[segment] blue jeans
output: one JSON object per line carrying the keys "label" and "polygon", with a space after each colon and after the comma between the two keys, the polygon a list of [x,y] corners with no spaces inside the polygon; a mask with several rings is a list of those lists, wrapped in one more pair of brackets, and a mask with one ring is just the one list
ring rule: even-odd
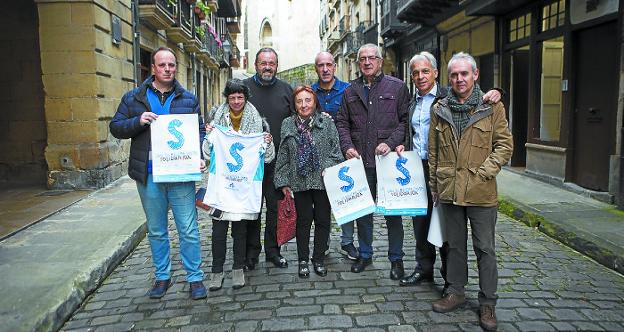
{"label": "blue jeans", "polygon": [[341,239],[341,246],[346,246],[344,245],[352,244],[354,239],[354,222],[352,221],[341,225],[341,228],[342,232],[340,237]]}
{"label": "blue jeans", "polygon": [[166,280],[171,278],[171,271],[170,249],[168,229],[168,208],[171,206],[180,242],[180,254],[183,265],[187,273],[187,282],[203,281],[203,272],[200,268],[201,262],[201,253],[200,240],[197,219],[197,211],[195,205],[195,182],[161,183],[153,183],[152,174],[148,174],[146,185],[136,182],[138,191],[147,220],[148,236],[151,248],[153,264],[156,270],[155,274],[156,280]]}
{"label": "blue jeans", "polygon": [[[403,248],[403,244],[404,234],[402,220],[401,216],[385,216],[388,233],[388,242],[389,246],[388,253],[388,257],[391,262],[401,261],[404,255]],[[372,258],[373,252],[373,215],[371,214],[356,219],[358,230],[358,240],[360,257],[364,259]],[[374,200],[376,200],[377,186],[376,171],[373,169],[366,168],[366,177]]]}

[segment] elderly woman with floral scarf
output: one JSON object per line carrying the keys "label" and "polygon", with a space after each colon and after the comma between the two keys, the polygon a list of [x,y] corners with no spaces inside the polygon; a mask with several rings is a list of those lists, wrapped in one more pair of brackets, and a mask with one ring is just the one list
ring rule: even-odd
{"label": "elderly woman with floral scarf", "polygon": [[[213,108],[209,113],[205,132],[209,133],[214,129],[214,125],[221,125],[243,134],[260,133],[265,133],[265,141],[268,145],[265,154],[265,163],[271,162],[275,157],[275,148],[270,133],[268,124],[261,116],[254,106],[247,101],[249,97],[249,89],[241,80],[233,79],[227,81],[223,94],[227,101],[217,108]],[[225,261],[228,226],[232,223],[233,252],[234,256],[232,271],[232,287],[236,289],[245,286],[244,267],[245,262],[247,230],[246,221],[257,219],[259,213],[243,213],[223,212],[219,218],[213,217],[212,238],[212,273],[209,285],[209,290],[213,291],[221,289],[224,277],[223,266]],[[209,161],[212,145],[208,140],[208,134],[202,145],[205,159]]]}
{"label": "elderly woman with floral scarf", "polygon": [[338,132],[331,118],[321,115],[317,96],[309,86],[299,86],[294,90],[293,98],[295,109],[295,114],[285,119],[282,124],[281,131],[281,141],[276,163],[274,182],[276,187],[281,189],[284,195],[294,195],[295,204],[297,215],[296,236],[299,267],[298,273],[300,277],[305,278],[309,277],[309,271],[308,262],[310,254],[309,246],[312,221],[315,223],[314,246],[312,261],[315,273],[320,276],[325,276],[327,272],[323,261],[330,233],[331,211],[330,203],[326,193],[322,177],[324,169],[342,162],[344,158],[340,150]]}

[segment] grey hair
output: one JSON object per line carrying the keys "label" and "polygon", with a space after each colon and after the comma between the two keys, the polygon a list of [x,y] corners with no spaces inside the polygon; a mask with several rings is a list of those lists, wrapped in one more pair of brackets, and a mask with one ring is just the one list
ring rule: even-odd
{"label": "grey hair", "polygon": [[330,56],[333,64],[334,63],[335,65],[335,59],[332,53],[327,51],[321,51],[320,53],[319,51],[315,57],[315,64],[317,64],[319,56],[326,54]]}
{"label": "grey hair", "polygon": [[380,57],[378,58],[383,58],[381,52],[381,48],[377,45],[370,43],[369,43],[362,45],[358,50],[357,55],[357,59],[359,59],[361,51],[364,49],[374,48],[376,52],[376,56]]}
{"label": "grey hair", "polygon": [[412,66],[416,61],[428,61],[431,65],[433,69],[437,70],[437,61],[434,56],[431,53],[424,51],[413,56],[409,62],[409,65],[410,71]]}
{"label": "grey hair", "polygon": [[450,70],[453,63],[457,61],[462,60],[468,61],[471,65],[474,74],[475,71],[476,73],[477,67],[476,62],[474,58],[469,54],[464,52],[461,52],[454,54],[448,63],[447,70],[450,76]]}

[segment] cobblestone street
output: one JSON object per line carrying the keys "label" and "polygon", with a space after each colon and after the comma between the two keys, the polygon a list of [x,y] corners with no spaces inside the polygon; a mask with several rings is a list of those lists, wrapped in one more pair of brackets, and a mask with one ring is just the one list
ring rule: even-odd
{"label": "cobblestone street", "polygon": [[[398,283],[389,279],[389,263],[386,257],[387,245],[385,228],[380,227],[382,223],[377,217],[374,264],[361,274],[348,273],[351,263],[335,250],[339,244],[339,230],[335,228],[332,234],[332,252],[327,260],[329,273],[324,279],[313,274],[307,280],[297,277],[296,246],[293,240],[281,250],[291,265],[286,269],[278,269],[265,262],[263,253],[257,269],[246,274],[247,286],[234,291],[227,275],[223,290],[209,293],[208,300],[190,301],[184,273],[174,248],[173,270],[174,284],[162,300],[149,299],[146,295],[153,278],[148,242],[145,238],[137,248],[104,282],[63,327],[67,331],[179,330],[184,331],[321,330],[418,331],[479,331],[478,318],[476,263],[470,244],[470,281],[467,291],[468,305],[450,314],[432,313],[431,302],[440,296],[442,281],[436,271],[436,285],[426,284],[415,287],[399,287]],[[624,277],[596,263],[540,233],[503,215],[499,215],[497,230],[497,244],[499,259],[499,299],[497,310],[500,331],[602,331],[624,331]],[[209,278],[211,258],[209,253],[211,223],[202,210],[200,220],[206,282]],[[411,222],[405,222],[406,273],[411,273],[413,266],[414,244]],[[226,271],[231,267],[232,254],[229,249]]]}

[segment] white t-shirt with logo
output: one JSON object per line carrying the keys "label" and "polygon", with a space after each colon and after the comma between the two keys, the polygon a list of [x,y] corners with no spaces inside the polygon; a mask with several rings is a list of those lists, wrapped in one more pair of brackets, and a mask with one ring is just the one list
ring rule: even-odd
{"label": "white t-shirt with logo", "polygon": [[217,125],[207,138],[213,146],[210,155],[209,175],[207,186],[207,193],[203,203],[228,213],[220,219],[229,220],[255,219],[260,214],[262,194],[262,181],[264,173],[264,154],[266,150],[263,133],[251,134],[241,134],[226,127]]}

